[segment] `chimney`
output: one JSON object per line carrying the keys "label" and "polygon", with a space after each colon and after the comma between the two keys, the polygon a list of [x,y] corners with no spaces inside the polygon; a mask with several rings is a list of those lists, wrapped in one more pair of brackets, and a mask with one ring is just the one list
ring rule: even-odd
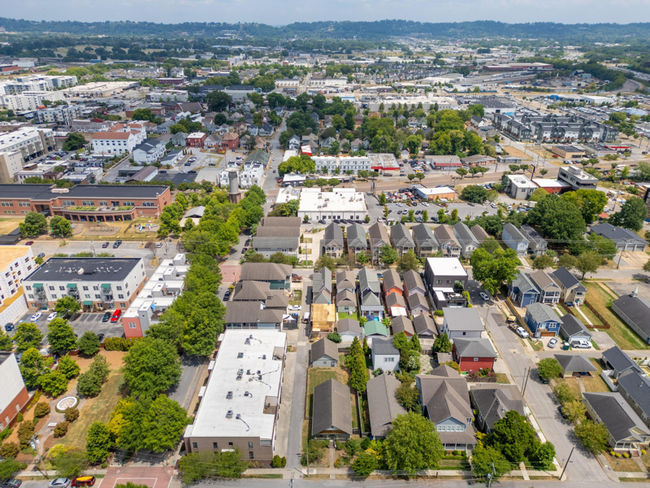
{"label": "chimney", "polygon": [[631,297],[635,298],[638,297],[638,284],[632,293],[631,292]]}

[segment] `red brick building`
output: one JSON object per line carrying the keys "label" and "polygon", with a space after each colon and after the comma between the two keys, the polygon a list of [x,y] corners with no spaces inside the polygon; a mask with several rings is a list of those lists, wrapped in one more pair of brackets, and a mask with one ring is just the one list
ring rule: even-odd
{"label": "red brick building", "polygon": [[186,143],[188,147],[196,147],[203,148],[205,141],[207,137],[207,134],[200,132],[191,133],[187,136]]}
{"label": "red brick building", "polygon": [[222,141],[221,145],[225,148],[226,147],[231,150],[238,148],[240,143],[239,135],[234,132],[229,132],[222,137]]}
{"label": "red brick building", "polygon": [[461,372],[477,371],[484,369],[493,370],[493,366],[497,355],[489,340],[484,338],[461,339],[455,338],[452,352],[455,361],[459,364]]}
{"label": "red brick building", "polygon": [[27,214],[31,211],[62,216],[71,221],[98,222],[128,221],[145,216],[159,217],[164,207],[172,202],[170,188],[166,186],[142,185],[80,185],[70,188],[57,188],[50,185],[25,185],[7,184],[0,186],[0,214],[15,215]]}
{"label": "red brick building", "polygon": [[8,352],[0,352],[0,377],[2,380],[2,388],[0,388],[0,431],[9,426],[15,419],[20,411],[28,402],[29,396],[22,377],[20,371],[15,355]]}

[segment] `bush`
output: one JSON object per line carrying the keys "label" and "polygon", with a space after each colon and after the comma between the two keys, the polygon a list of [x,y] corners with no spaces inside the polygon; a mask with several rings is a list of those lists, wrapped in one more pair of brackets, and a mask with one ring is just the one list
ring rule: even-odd
{"label": "bush", "polygon": [[35,408],[34,413],[35,418],[40,418],[44,417],[50,413],[50,407],[49,403],[45,402],[41,402],[37,404]]}
{"label": "bush", "polygon": [[128,351],[139,338],[131,338],[114,337],[110,338],[106,338],[104,341],[104,347],[106,351]]}
{"label": "bush", "polygon": [[22,422],[24,418],[23,414],[19,412],[17,415],[16,419],[18,423]]}
{"label": "bush", "polygon": [[99,352],[100,348],[100,342],[99,338],[96,333],[90,331],[86,331],[81,337],[78,341],[77,346],[81,354],[88,356],[93,356]]}
{"label": "bush", "polygon": [[76,408],[72,407],[67,409],[66,409],[64,413],[65,420],[70,423],[73,422],[79,418],[79,410]]}
{"label": "bush", "polygon": [[444,315],[444,311],[442,310],[437,310],[434,312],[434,316],[439,317],[445,316]]}
{"label": "bush", "polygon": [[615,457],[617,458],[621,458],[621,454],[619,453],[615,453]]}
{"label": "bush", "polygon": [[29,444],[30,439],[31,439],[35,432],[34,427],[34,422],[27,420],[19,424],[18,431],[18,436],[20,444],[20,448],[22,449],[26,448]]}
{"label": "bush", "polygon": [[11,442],[1,444],[0,449],[0,457],[7,459],[15,459],[20,451],[18,444]]}
{"label": "bush", "polygon": [[327,339],[337,344],[342,342],[342,339],[338,332],[333,332],[329,334],[328,333]]}
{"label": "bush", "polygon": [[282,460],[280,456],[278,455],[274,455],[274,456],[271,463],[272,468],[278,468],[282,467]]}
{"label": "bush", "polygon": [[624,454],[623,452],[623,456],[624,458],[628,458],[630,457],[629,453],[625,452]]}
{"label": "bush", "polygon": [[281,465],[282,468],[286,467],[287,462],[287,458],[283,456],[281,459],[282,464]]}
{"label": "bush", "polygon": [[57,424],[54,429],[54,437],[62,437],[66,435],[68,430],[69,424],[69,422],[65,421]]}
{"label": "bush", "polygon": [[646,454],[646,450],[642,449],[641,452],[642,455],[645,455]]}
{"label": "bush", "polygon": [[458,450],[453,450],[452,453],[453,456],[457,456],[461,454],[460,453]]}

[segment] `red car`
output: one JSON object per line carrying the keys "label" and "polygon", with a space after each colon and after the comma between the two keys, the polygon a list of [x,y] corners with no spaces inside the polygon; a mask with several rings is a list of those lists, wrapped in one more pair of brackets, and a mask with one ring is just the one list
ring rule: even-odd
{"label": "red car", "polygon": [[122,311],[118,309],[113,314],[110,320],[111,323],[116,323],[119,319],[121,315]]}
{"label": "red car", "polygon": [[34,244],[34,241],[28,241],[23,245],[30,246]]}
{"label": "red car", "polygon": [[78,477],[74,479],[73,478],[72,485],[73,487],[94,486],[96,479],[94,476],[81,476],[83,477]]}

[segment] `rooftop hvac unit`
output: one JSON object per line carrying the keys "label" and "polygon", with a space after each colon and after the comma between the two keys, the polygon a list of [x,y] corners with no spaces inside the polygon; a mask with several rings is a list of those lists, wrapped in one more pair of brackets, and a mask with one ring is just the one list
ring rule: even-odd
{"label": "rooftop hvac unit", "polygon": [[226,418],[228,419],[232,419],[233,415],[233,411],[232,410],[228,410],[227,415],[226,413]]}

